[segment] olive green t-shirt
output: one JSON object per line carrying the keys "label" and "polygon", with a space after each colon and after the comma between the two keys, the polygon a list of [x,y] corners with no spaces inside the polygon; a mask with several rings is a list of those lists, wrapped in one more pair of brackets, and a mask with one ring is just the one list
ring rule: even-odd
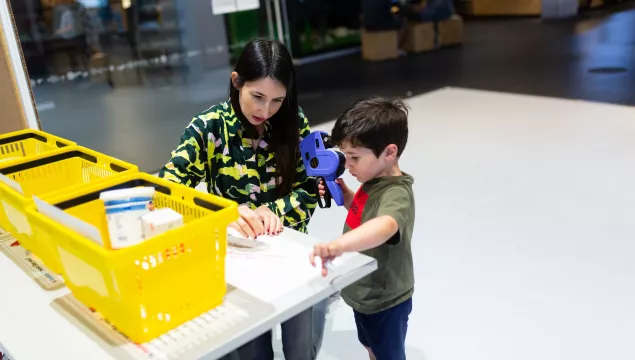
{"label": "olive green t-shirt", "polygon": [[398,224],[399,230],[395,236],[380,246],[361,253],[377,259],[378,269],[342,291],[342,297],[347,304],[360,313],[371,314],[382,311],[397,305],[409,299],[414,291],[414,281],[413,262],[411,248],[411,238],[414,225],[415,207],[412,187],[413,178],[404,172],[403,175],[377,178],[363,184],[355,195],[348,214],[344,228],[345,233],[374,218],[387,215],[393,217]]}

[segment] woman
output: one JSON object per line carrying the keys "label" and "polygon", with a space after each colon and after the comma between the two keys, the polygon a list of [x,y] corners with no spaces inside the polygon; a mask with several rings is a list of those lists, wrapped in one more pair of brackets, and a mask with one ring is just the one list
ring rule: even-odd
{"label": "woman", "polygon": [[[290,54],[280,42],[258,39],[248,44],[238,60],[230,81],[230,100],[214,106],[195,117],[186,129],[171,159],[160,172],[160,177],[193,187],[206,179],[208,192],[236,201],[239,205],[239,220],[229,225],[245,236],[253,237],[263,234],[279,234],[284,225],[306,233],[308,221],[316,206],[314,180],[307,176],[298,149],[298,142],[310,132],[308,122],[298,105],[295,72]],[[316,357],[323,331],[324,319],[310,309],[282,324],[283,346],[286,360],[311,360]],[[273,359],[272,339],[270,331],[229,355],[228,359]]]}

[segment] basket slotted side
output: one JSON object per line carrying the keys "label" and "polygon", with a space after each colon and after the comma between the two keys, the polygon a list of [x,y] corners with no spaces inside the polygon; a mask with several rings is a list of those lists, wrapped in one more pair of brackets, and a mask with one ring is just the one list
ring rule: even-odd
{"label": "basket slotted side", "polygon": [[0,165],[0,173],[19,184],[23,193],[19,193],[0,182],[0,226],[15,236],[22,245],[39,257],[50,270],[57,272],[58,268],[51,254],[47,243],[38,239],[32,234],[32,230],[26,215],[25,207],[33,202],[32,196],[34,195],[45,200],[50,197],[69,191],[91,183],[102,181],[107,178],[118,176],[130,172],[138,172],[138,168],[132,165],[85,148],[73,146],[55,152],[44,154],[30,158],[23,162]]}
{"label": "basket slotted side", "polygon": [[[60,262],[62,275],[67,285],[80,302],[98,311],[110,322],[133,341],[145,343],[221,304],[226,291],[224,264],[226,252],[226,226],[238,217],[237,205],[233,202],[159,179],[146,174],[136,174],[142,178],[124,182],[126,186],[155,186],[157,192],[154,201],[158,208],[168,207],[182,214],[184,218],[184,226],[155,237],[133,247],[117,250],[108,250],[73,231],[62,228],[31,210],[36,233],[45,232],[51,234]],[[107,226],[103,217],[103,204],[98,199],[98,193],[107,189],[122,188],[120,184],[66,200],[57,204],[67,212],[99,228],[103,236],[107,236]]]}
{"label": "basket slotted side", "polygon": [[0,163],[17,160],[36,155],[57,150],[64,147],[77,145],[73,142],[38,130],[29,129],[6,134],[0,136]]}
{"label": "basket slotted side", "polygon": [[45,196],[57,191],[62,191],[77,185],[81,185],[100,180],[107,177],[117,175],[128,169],[136,169],[136,166],[130,164],[114,165],[112,158],[84,149],[78,148],[74,150],[68,147],[67,151],[50,156],[46,156],[16,165],[5,167],[0,167],[0,172],[17,182],[21,186],[25,196],[35,195],[40,196]]}

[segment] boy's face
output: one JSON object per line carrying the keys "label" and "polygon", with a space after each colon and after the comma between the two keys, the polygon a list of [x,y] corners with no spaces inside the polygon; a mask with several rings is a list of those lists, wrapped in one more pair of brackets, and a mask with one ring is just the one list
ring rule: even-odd
{"label": "boy's face", "polygon": [[386,149],[377,158],[371,149],[363,147],[353,147],[349,142],[345,142],[339,147],[346,156],[346,168],[359,182],[364,183],[378,177],[383,176],[387,169],[391,166],[390,159],[386,157]]}

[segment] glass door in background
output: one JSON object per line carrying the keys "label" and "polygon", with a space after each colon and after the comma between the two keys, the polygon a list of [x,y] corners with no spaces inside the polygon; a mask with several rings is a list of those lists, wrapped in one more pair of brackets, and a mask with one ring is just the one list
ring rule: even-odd
{"label": "glass door in background", "polygon": [[361,1],[309,0],[260,0],[260,8],[255,10],[239,12],[226,15],[228,43],[237,47],[232,53],[232,60],[240,53],[240,44],[254,37],[264,37],[281,39],[290,50],[295,59],[300,60],[316,55],[320,55],[345,49],[358,48],[361,42]]}
{"label": "glass door in background", "polygon": [[168,160],[184,129],[195,115],[215,104],[228,98],[231,56],[235,44],[229,45],[227,39],[225,15],[213,15],[210,1],[175,0],[10,0],[27,66],[43,129],[97,150],[139,165],[143,171],[155,172]]}
{"label": "glass door in background", "polygon": [[279,0],[287,10],[291,39],[291,45],[294,57],[300,59],[315,55],[319,55],[340,50],[359,47],[361,43],[361,1],[313,0]]}
{"label": "glass door in background", "polygon": [[226,30],[228,38],[228,43],[232,49],[231,53],[232,57],[232,61],[235,61],[245,43],[256,37],[262,37],[281,40],[291,50],[290,38],[287,14],[283,8],[284,2],[277,0],[259,0],[259,9],[235,12],[225,15],[226,19]]}

